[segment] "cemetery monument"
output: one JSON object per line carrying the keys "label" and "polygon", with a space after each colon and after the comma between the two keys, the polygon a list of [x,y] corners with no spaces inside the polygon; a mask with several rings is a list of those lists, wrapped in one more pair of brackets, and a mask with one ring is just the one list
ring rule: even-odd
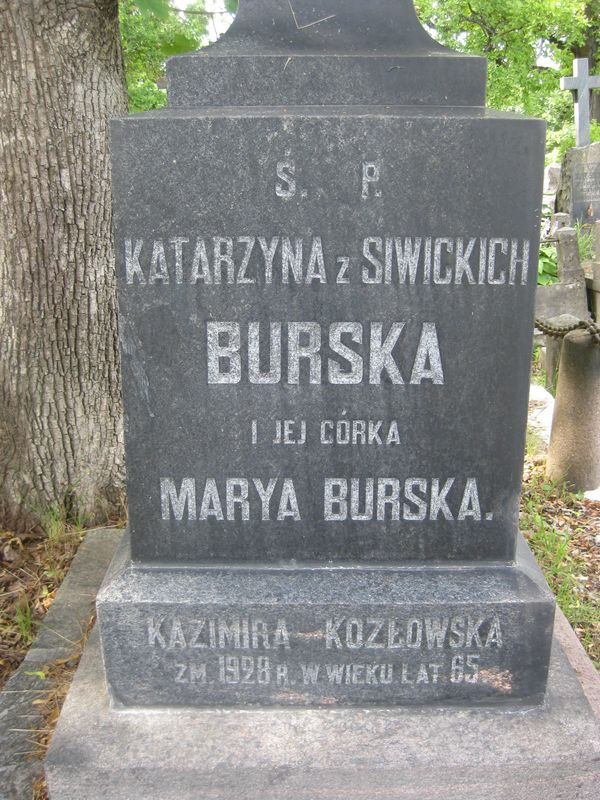
{"label": "cemetery monument", "polygon": [[583,799],[597,795],[600,730],[559,647],[552,648],[554,600],[517,529],[526,420],[544,156],[544,123],[485,109],[485,60],[447,51],[422,30],[410,0],[243,0],[232,28],[214,47],[169,61],[169,108],[114,121],[112,135],[115,222],[128,465],[129,533],[97,599],[98,625],[66,704],[46,765],[51,798],[242,798],[249,800],[446,797],[453,786],[466,798],[551,798],[581,782]]}
{"label": "cemetery monument", "polygon": [[560,212],[568,213],[573,221],[577,220],[585,224],[590,224],[600,219],[600,141],[590,145],[591,138],[590,101],[592,91],[600,89],[600,76],[589,75],[589,60],[585,58],[574,59],[574,77],[561,78],[561,88],[573,91],[575,106],[576,148],[567,152],[563,163],[556,200],[556,209]]}
{"label": "cemetery monument", "polygon": [[573,77],[565,77],[561,79],[561,89],[572,91],[574,97],[575,111],[576,146],[584,147],[590,144],[590,95],[593,90],[600,89],[600,76],[590,76],[589,71],[589,58],[576,58],[573,63],[574,73]]}

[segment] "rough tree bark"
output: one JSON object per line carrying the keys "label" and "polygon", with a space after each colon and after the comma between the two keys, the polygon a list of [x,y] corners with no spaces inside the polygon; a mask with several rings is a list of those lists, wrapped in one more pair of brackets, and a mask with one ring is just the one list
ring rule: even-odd
{"label": "rough tree bark", "polygon": [[51,504],[66,504],[68,511],[100,520],[118,504],[123,480],[122,428],[116,306],[111,228],[110,173],[107,131],[109,118],[127,111],[119,33],[117,0],[0,0],[0,526],[21,527],[32,524]]}

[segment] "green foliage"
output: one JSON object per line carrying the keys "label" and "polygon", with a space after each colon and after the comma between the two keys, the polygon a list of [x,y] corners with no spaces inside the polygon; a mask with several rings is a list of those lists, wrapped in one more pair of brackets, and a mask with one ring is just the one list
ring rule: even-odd
{"label": "green foliage", "polygon": [[549,244],[540,247],[538,266],[538,285],[550,285],[558,282],[558,276],[557,255],[556,248]]}
{"label": "green foliage", "polygon": [[600,668],[597,634],[600,624],[600,608],[582,595],[580,584],[588,569],[580,548],[573,540],[576,535],[577,515],[568,517],[576,526],[554,524],[554,519],[563,510],[576,509],[580,498],[568,491],[566,486],[549,482],[540,474],[534,474],[525,486],[521,506],[520,527],[528,539],[535,556],[557,598],[558,603],[570,622],[578,632],[584,645],[596,663]]}
{"label": "green foliage", "polygon": [[[557,252],[556,248],[551,242],[540,246],[538,266],[538,285],[551,285],[557,283],[559,279],[558,275]],[[577,222],[575,226],[577,231],[578,239],[579,255],[581,262],[594,260],[594,236],[590,225],[587,225]]]}
{"label": "green foliage", "polygon": [[[545,370],[542,366],[542,349],[541,345],[536,345],[533,350],[531,379],[532,383],[545,387],[547,382],[547,374]],[[533,456],[540,452],[543,452],[543,442],[539,436],[529,426],[527,430],[526,451],[528,455]]]}
{"label": "green foliage", "polygon": [[488,102],[491,107],[539,116],[548,120],[550,130],[555,136],[550,145],[564,152],[573,118],[572,99],[570,93],[560,89],[560,77],[571,73],[573,58],[591,37],[597,39],[600,34],[600,0],[416,0],[415,4],[422,20],[440,42],[456,50],[487,57],[489,70]]}
{"label": "green foliage", "polygon": [[46,672],[42,670],[38,670],[40,671],[26,671],[25,673],[27,676],[36,677],[40,679],[41,680],[46,680],[48,676]]}
{"label": "green foliage", "polygon": [[[547,163],[561,163],[567,151],[576,146],[576,136],[574,122],[564,124],[560,130],[549,130],[547,137]],[[592,143],[600,141],[600,123],[592,119],[591,124],[591,134],[590,139]]]}
{"label": "green foliage", "polygon": [[53,544],[58,543],[63,539],[67,532],[68,528],[68,513],[65,504],[60,504],[56,502],[49,506],[45,512],[40,515],[41,524],[49,541]]}
{"label": "green foliage", "polygon": [[148,15],[154,15],[161,19],[167,19],[171,10],[169,0],[136,0],[136,5],[143,14]]}
{"label": "green foliage", "polygon": [[15,622],[21,637],[28,645],[32,643],[35,636],[37,625],[30,603],[27,597],[23,595],[15,609]]}
{"label": "green foliage", "polygon": [[594,260],[594,236],[591,224],[585,224],[578,221],[575,225],[578,237],[578,242],[579,256],[581,262]]}
{"label": "green foliage", "polygon": [[163,107],[167,101],[164,85],[166,58],[196,49],[202,44],[206,34],[208,17],[204,12],[202,0],[190,5],[185,14],[178,12],[170,0],[119,0],[119,16],[128,91],[130,113]]}

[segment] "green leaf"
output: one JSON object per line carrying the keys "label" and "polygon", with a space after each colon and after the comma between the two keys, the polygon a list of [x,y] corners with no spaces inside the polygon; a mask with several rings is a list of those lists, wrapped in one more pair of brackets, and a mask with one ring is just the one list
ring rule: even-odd
{"label": "green leaf", "polygon": [[586,41],[597,43],[599,0],[415,0],[416,10],[435,38],[443,44],[459,51],[486,57],[488,61],[488,102],[491,107],[543,117],[548,121],[548,149],[553,151],[552,160],[559,160],[567,146],[574,146],[573,105],[571,93],[560,88],[560,77],[572,74],[573,55],[579,52]]}
{"label": "green leaf", "polygon": [[161,19],[167,19],[171,11],[169,0],[135,0],[134,5],[144,14],[152,14]]}
{"label": "green leaf", "polygon": [[556,263],[553,262],[547,259],[540,259],[540,263],[538,269],[538,273],[543,273],[549,276],[556,278],[558,277],[558,271]]}
{"label": "green leaf", "polygon": [[551,245],[542,245],[539,252],[538,271],[538,285],[550,285],[555,284],[558,280],[558,274],[557,255],[556,248]]}
{"label": "green leaf", "polygon": [[238,0],[226,0],[225,5],[226,10],[230,13],[236,13],[238,8]]}
{"label": "green leaf", "polygon": [[[119,15],[122,45],[127,80],[130,112],[135,113],[163,107],[166,103],[165,80],[165,62],[169,56],[196,49],[202,44],[206,37],[209,18],[203,14],[189,15],[181,14],[175,10],[181,3],[177,0],[171,0],[160,7],[147,5],[141,10],[141,0],[119,0]],[[168,9],[168,15],[164,18],[156,15],[152,9]],[[203,0],[197,0],[190,8],[203,9]]]}
{"label": "green leaf", "polygon": [[169,41],[161,44],[161,52],[166,56],[173,56],[197,49],[198,43],[196,39],[183,33],[175,33]]}

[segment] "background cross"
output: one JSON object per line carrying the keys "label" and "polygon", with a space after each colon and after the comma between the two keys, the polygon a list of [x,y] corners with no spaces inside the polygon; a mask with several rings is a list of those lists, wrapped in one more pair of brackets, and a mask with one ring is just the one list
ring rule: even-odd
{"label": "background cross", "polygon": [[600,88],[600,76],[589,76],[589,62],[587,58],[574,59],[574,76],[561,78],[561,88],[573,91],[575,105],[576,146],[586,146],[590,144],[590,95],[592,90]]}

